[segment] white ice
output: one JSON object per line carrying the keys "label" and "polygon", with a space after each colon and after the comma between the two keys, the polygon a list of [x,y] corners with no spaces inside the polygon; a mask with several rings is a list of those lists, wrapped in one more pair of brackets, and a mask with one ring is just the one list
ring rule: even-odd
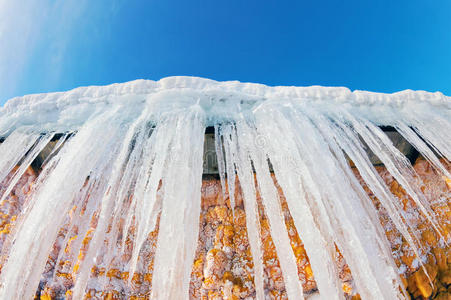
{"label": "white ice", "polygon": [[[28,167],[57,132],[65,134],[43,166],[34,189],[17,220],[7,244],[2,250],[4,261],[0,277],[0,299],[31,299],[41,280],[56,282],[56,274],[41,276],[61,226],[67,229],[60,244],[65,245],[70,239],[73,253],[79,253],[83,246],[82,239],[89,233],[91,239],[84,258],[75,272],[75,256],[67,268],[76,275],[73,290],[74,299],[81,298],[90,284],[91,269],[95,265],[110,266],[118,263],[116,258],[130,250],[132,257],[122,266],[132,274],[143,269],[141,255],[147,248],[147,236],[159,226],[155,255],[151,293],[152,299],[188,299],[191,270],[197,246],[201,195],[204,131],[207,126],[214,126],[219,170],[223,191],[227,187],[233,209],[237,181],[241,187],[250,247],[254,262],[255,298],[265,298],[264,273],[257,195],[260,196],[277,252],[288,297],[292,299],[303,299],[303,293],[280,202],[284,196],[309,258],[321,299],[344,299],[335,261],[335,244],[351,269],[357,290],[364,299],[389,299],[404,298],[405,294],[386,238],[375,208],[349,166],[347,156],[353,161],[361,176],[415,252],[419,253],[418,237],[410,222],[401,215],[398,201],[371,164],[366,152],[366,146],[382,161],[390,173],[410,195],[432,226],[440,231],[435,216],[420,188],[421,182],[407,158],[395,148],[379,126],[392,126],[429,161],[441,175],[451,176],[440,160],[451,158],[451,98],[438,92],[404,91],[392,95],[328,87],[271,87],[253,83],[222,82],[192,77],[170,77],[157,81],[141,80],[101,87],[85,87],[66,92],[34,95],[11,99],[0,110],[0,137],[7,138],[0,145],[0,164],[1,200],[8,195]],[[65,259],[64,246],[59,251],[56,264]],[[125,294],[131,292],[131,287],[124,287]],[[104,289],[107,284],[104,280],[99,287]],[[283,195],[279,194],[276,184],[280,186]]]}

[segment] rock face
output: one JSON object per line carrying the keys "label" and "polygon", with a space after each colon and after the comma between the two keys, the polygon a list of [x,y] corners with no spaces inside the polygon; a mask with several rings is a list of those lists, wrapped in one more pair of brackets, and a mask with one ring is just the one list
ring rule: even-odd
{"label": "rock face", "polygon": [[[256,296],[253,281],[253,260],[250,251],[246,227],[246,216],[243,205],[241,191],[238,184],[235,195],[235,206],[232,211],[227,193],[222,191],[220,180],[215,179],[204,179],[202,186],[202,205],[198,246],[191,274],[190,299],[252,299]],[[367,190],[378,210],[381,223],[384,228],[402,279],[411,298],[416,299],[451,299],[451,248],[431,227],[405,192],[383,167],[378,167],[379,172],[390,187],[391,191],[403,205],[404,211],[403,215],[419,232],[421,239],[420,257],[416,257],[412,250],[396,229],[374,196]],[[124,263],[130,259],[131,247],[124,253],[119,253],[111,265],[105,266],[100,262],[92,271],[85,297],[91,299],[148,299],[152,285],[153,260],[158,232],[158,227],[149,235],[141,255],[139,272],[130,275]],[[43,299],[70,299],[73,280],[77,275],[79,263],[83,259],[91,238],[89,230],[86,236],[78,237],[75,230],[73,235],[68,239],[63,238],[69,229],[63,227],[51,253],[36,297]],[[439,176],[425,159],[419,158],[413,166],[424,183],[423,191],[437,215],[443,236],[451,232],[451,179]],[[264,281],[267,299],[287,299],[284,282],[275,248],[263,206],[259,202],[259,214],[263,249]],[[8,237],[16,221],[16,217],[26,202],[37,176],[30,168],[25,174],[10,195],[0,205],[0,246],[8,247]],[[303,284],[304,291],[308,294],[316,292],[316,284],[307,254],[299,237],[280,188],[279,189],[286,225],[297,264],[299,278]],[[343,290],[347,298],[360,299],[354,287],[352,275],[337,247],[337,263],[340,269],[340,278],[343,283]],[[74,243],[82,243],[82,249],[78,254],[71,250]],[[97,220],[93,218],[90,225],[93,230],[96,226]],[[57,257],[60,249],[63,257]],[[127,245],[131,245],[131,241],[127,240]],[[356,170],[356,177],[361,178]],[[2,256],[0,263],[5,260]],[[75,207],[68,217],[75,211]]]}
{"label": "rock face", "polygon": [[[37,176],[33,170],[34,169],[28,168],[25,173],[20,179],[16,186],[12,189],[11,193],[0,203],[0,217],[1,221],[0,226],[0,249],[9,246],[6,239],[13,228],[13,226],[30,193]],[[5,182],[8,182],[11,176],[16,170],[15,168],[11,173],[5,180]],[[0,182],[0,191],[5,188]]]}

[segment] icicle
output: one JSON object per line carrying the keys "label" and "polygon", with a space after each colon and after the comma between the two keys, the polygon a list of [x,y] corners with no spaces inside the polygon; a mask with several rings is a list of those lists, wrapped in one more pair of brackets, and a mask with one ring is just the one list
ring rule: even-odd
{"label": "icicle", "polygon": [[50,152],[42,163],[42,169],[49,161],[49,160],[53,158],[55,153],[56,154],[59,151],[64,143],[69,139],[72,134],[73,133],[64,133],[58,140],[57,142],[52,149],[51,152]]}
{"label": "icicle", "polygon": [[[123,201],[125,196],[124,193],[130,186],[123,181],[131,178],[125,173],[130,156],[130,148],[133,140],[135,127],[131,126],[126,135],[122,144],[119,152],[115,159],[111,174],[112,175],[105,187],[103,197],[101,197],[99,215],[96,227],[90,242],[89,247],[78,273],[73,290],[73,298],[82,298],[88,281],[92,266],[96,260],[99,250],[102,246],[107,234],[106,232],[111,220],[110,219],[118,202]],[[111,248],[115,248],[115,243],[111,246],[112,240],[107,239],[108,246]]]}
{"label": "icicle", "polygon": [[154,133],[154,138],[152,147],[146,147],[150,150],[145,152],[148,162],[152,163],[151,167],[144,171],[137,183],[134,199],[136,202],[136,223],[137,231],[134,243],[132,255],[130,273],[135,271],[139,253],[144,242],[147,238],[147,235],[156,227],[156,221],[161,205],[158,201],[157,192],[161,179],[165,176],[168,167],[169,153],[173,144],[177,128],[177,123],[182,122],[177,115],[161,120]]}
{"label": "icicle", "polygon": [[418,135],[403,122],[400,121],[395,124],[395,126],[398,132],[412,145],[438,170],[443,173],[446,177],[451,178],[450,174],[433,152],[421,139]]}
{"label": "icicle", "polygon": [[[295,139],[300,151],[308,164],[309,173],[313,175],[313,182],[322,183],[321,187],[310,186],[311,190],[317,190],[322,197],[315,197],[317,207],[324,205],[324,209],[316,210],[327,214],[319,218],[331,222],[331,231],[337,244],[350,267],[360,293],[365,297],[372,299],[377,299],[382,297],[395,298],[400,297],[396,285],[392,285],[391,280],[396,278],[396,274],[391,265],[384,261],[378,239],[385,238],[377,234],[376,228],[363,217],[366,213],[348,180],[348,176],[341,171],[334,156],[329,152],[329,147],[318,135],[315,129],[302,113],[287,111],[290,115],[288,124],[294,129],[284,128],[284,132],[293,130]],[[320,201],[324,204],[319,205]]]}
{"label": "icicle", "polygon": [[220,128],[219,124],[215,124],[214,129],[215,127],[215,148],[218,165],[218,171],[220,178],[222,190],[222,194],[224,199],[226,198],[225,178],[226,170],[226,166],[225,168],[226,163],[224,157],[224,146],[222,140],[222,135],[220,132]]}
{"label": "icicle", "polygon": [[18,129],[9,135],[4,142],[0,144],[0,151],[1,155],[0,166],[0,182],[2,182],[5,178],[12,170],[16,166],[17,166],[27,153],[40,137],[40,133],[36,133],[28,129]]}
{"label": "icicle", "polygon": [[443,108],[444,114],[448,113],[447,116],[442,116],[436,112],[440,110],[431,111],[428,107],[421,107],[421,112],[410,110],[404,114],[406,122],[415,129],[421,137],[425,139],[429,146],[433,149],[440,155],[444,157],[449,161],[451,161],[451,146],[449,142],[451,139],[451,126],[449,120],[451,117],[450,109]]}
{"label": "icicle", "polygon": [[291,299],[304,299],[303,294],[303,289],[297,273],[296,259],[292,250],[289,238],[279,200],[279,196],[277,190],[274,185],[269,172],[269,168],[266,156],[263,151],[262,147],[256,147],[254,143],[259,137],[255,135],[255,131],[248,127],[245,121],[240,120],[236,123],[238,143],[244,147],[248,153],[255,169],[258,186],[262,199],[266,214],[270,224],[271,233],[278,255],[288,297]]}
{"label": "icicle", "polygon": [[[101,118],[94,120],[91,125],[80,131],[58,154],[61,158],[58,164],[34,195],[35,200],[26,217],[23,221],[15,235],[9,254],[9,258],[3,267],[0,279],[3,284],[0,287],[0,299],[30,299],[36,290],[51,248],[64,218],[73,204],[88,175],[92,176],[91,180],[96,177],[108,177],[109,158],[115,153],[112,142],[121,138],[120,122],[112,120],[113,115],[105,114]],[[28,258],[27,264],[23,264],[23,256]],[[47,215],[52,211],[52,217]]]}
{"label": "icicle", "polygon": [[[202,171],[202,154],[205,126],[215,125],[216,149],[223,196],[228,193],[233,215],[235,207],[236,182],[241,186],[250,248],[253,260],[256,299],[265,300],[263,259],[257,195],[260,194],[275,245],[289,299],[303,299],[303,291],[280,203],[279,185],[309,258],[321,299],[344,299],[334,257],[336,244],[351,270],[357,292],[365,299],[396,299],[406,296],[375,208],[348,164],[347,157],[352,160],[366,185],[375,195],[396,227],[418,256],[421,250],[419,232],[404,215],[401,206],[368,158],[366,146],[378,157],[436,229],[440,227],[421,188],[421,181],[407,158],[394,147],[379,125],[392,126],[429,161],[441,175],[450,177],[447,165],[451,157],[450,98],[441,94],[407,91],[391,95],[349,91],[345,88],[301,87],[273,87],[235,82],[218,82],[197,78],[175,77],[157,81],[138,81],[104,87],[79,88],[65,93],[34,95],[13,99],[0,109],[0,134],[3,142],[0,146],[0,203],[12,192],[27,168],[56,134],[65,132],[44,161],[40,171],[1,249],[0,299],[31,299],[40,284],[59,285],[58,272],[63,269],[74,276],[73,299],[82,298],[91,284],[106,291],[110,283],[108,278],[91,278],[92,266],[108,269],[118,265],[129,272],[129,281],[121,287],[128,297],[133,292],[132,273],[143,271],[149,234],[159,226],[154,264],[151,297],[155,299],[187,299],[192,265],[198,240]],[[45,269],[50,252],[56,260],[52,270]],[[122,261],[122,254],[131,254],[129,261]],[[269,163],[275,173],[270,174]]]}
{"label": "icicle", "polygon": [[[265,300],[263,278],[263,258],[261,240],[261,233],[255,187],[254,175],[248,153],[244,151],[238,152],[236,132],[234,129],[233,125],[223,125],[218,128],[218,136],[215,143],[222,145],[221,140],[223,131],[230,135],[233,143],[224,145],[226,149],[225,164],[237,166],[237,171],[243,195],[243,201],[246,214],[246,224],[251,252],[253,258],[254,272],[254,281],[256,292],[257,300]],[[220,181],[225,181],[224,176]],[[218,146],[217,148],[221,149],[222,147]],[[218,158],[223,156],[218,155]]]}
{"label": "icicle", "polygon": [[159,232],[155,257],[151,299],[189,299],[189,286],[191,270],[197,246],[199,227],[199,217],[201,205],[200,200],[201,179],[202,171],[202,152],[204,141],[204,115],[194,106],[191,111],[185,112],[186,116],[178,119],[172,151],[168,160],[167,173],[163,179],[163,188],[164,192]]}
{"label": "icicle", "polygon": [[[233,163],[229,164],[226,164],[227,174],[227,180],[228,192],[231,206],[232,212],[234,215],[235,201],[235,183],[236,179],[235,172],[235,167]],[[225,152],[226,156],[231,157],[233,153],[229,152],[232,146],[232,141],[233,129],[230,127],[226,127],[224,131],[222,136],[224,140],[225,149],[226,153]]]}
{"label": "icicle", "polygon": [[437,233],[441,234],[434,214],[420,189],[418,181],[420,180],[416,174],[416,173],[405,156],[396,149],[386,135],[376,126],[368,121],[362,119],[358,120],[349,114],[345,116],[351,123],[356,132],[360,135],[370,148],[379,158],[384,164],[387,169],[413,199],[415,203],[431,223]]}
{"label": "icicle", "polygon": [[[282,124],[286,120],[280,115],[269,115],[256,113],[258,132],[264,132],[268,141],[268,153],[278,182],[281,186],[286,198],[287,203],[299,235],[305,246],[319,290],[320,295],[327,295],[327,299],[344,299],[336,265],[333,259],[335,249],[333,246],[333,242],[330,236],[324,237],[315,221],[314,213],[307,202],[305,196],[306,191],[303,188],[301,172],[306,176],[306,171],[305,166],[301,166],[302,162],[294,142],[292,132],[288,130],[286,124]],[[274,120],[272,124],[268,123],[266,118],[270,116]]]}
{"label": "icicle", "polygon": [[14,187],[30,165],[52,138],[53,138],[54,134],[50,134],[46,135],[40,136],[33,146],[29,149],[27,153],[21,162],[18,168],[13,174],[10,180],[5,183],[6,189],[3,193],[3,196],[0,192],[0,202],[2,202],[11,192]]}

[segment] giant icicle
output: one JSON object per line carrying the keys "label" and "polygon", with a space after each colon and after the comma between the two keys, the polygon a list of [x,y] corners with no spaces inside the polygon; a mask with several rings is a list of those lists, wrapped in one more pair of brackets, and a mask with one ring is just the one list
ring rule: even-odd
{"label": "giant icicle", "polygon": [[[41,278],[50,252],[58,250],[56,265],[71,261],[65,268],[74,275],[73,298],[81,299],[89,287],[93,266],[100,265],[106,269],[118,263],[118,257],[130,250],[131,254],[123,266],[130,274],[126,282],[131,286],[133,274],[143,269],[143,251],[148,251],[148,235],[159,227],[155,252],[151,291],[151,299],[188,299],[191,271],[197,245],[201,204],[202,156],[205,126],[214,126],[220,179],[224,195],[226,187],[232,211],[238,183],[242,191],[250,249],[253,259],[253,279],[256,299],[265,299],[264,271],[258,202],[260,198],[277,252],[288,297],[301,300],[304,296],[281,205],[283,197],[308,254],[320,295],[324,299],[344,299],[336,263],[336,246],[350,267],[357,290],[364,299],[398,299],[406,295],[374,205],[352,171],[347,159],[351,159],[363,180],[383,206],[393,223],[418,256],[420,251],[419,238],[409,221],[400,212],[400,204],[372,165],[367,153],[370,148],[415,202],[421,213],[442,237],[445,244],[450,242],[450,236],[444,236],[429,204],[422,192],[420,180],[406,157],[397,150],[379,126],[392,126],[431,163],[440,175],[451,177],[445,165],[451,159],[451,99],[439,93],[406,91],[390,95],[348,90],[344,88],[302,87],[273,87],[235,82],[217,82],[200,78],[172,77],[155,82],[143,80],[103,87],[79,88],[69,92],[26,96],[10,100],[0,111],[0,137],[7,138],[0,145],[0,199],[8,196],[26,170],[57,133],[64,133],[43,164],[35,185],[15,222],[10,238],[2,245],[0,299],[31,299],[41,280],[55,281],[56,271]],[[62,246],[70,243],[72,254],[67,254]],[[57,237],[63,227],[62,243]],[[77,253],[82,259],[75,264]]]}

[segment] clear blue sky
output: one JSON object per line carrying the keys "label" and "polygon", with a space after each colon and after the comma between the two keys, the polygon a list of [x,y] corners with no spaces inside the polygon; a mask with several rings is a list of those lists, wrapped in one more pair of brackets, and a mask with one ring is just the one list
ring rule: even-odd
{"label": "clear blue sky", "polygon": [[393,92],[409,88],[443,92],[451,96],[451,0],[328,1],[324,0],[296,1],[229,0],[225,1],[199,0],[141,0],[62,0],[0,0],[0,105],[10,97],[33,93],[67,90],[78,86],[107,84],[143,78],[157,80],[163,77],[175,75],[194,75],[219,80],[236,80],[276,85],[315,85],[338,86],[382,92]]}

